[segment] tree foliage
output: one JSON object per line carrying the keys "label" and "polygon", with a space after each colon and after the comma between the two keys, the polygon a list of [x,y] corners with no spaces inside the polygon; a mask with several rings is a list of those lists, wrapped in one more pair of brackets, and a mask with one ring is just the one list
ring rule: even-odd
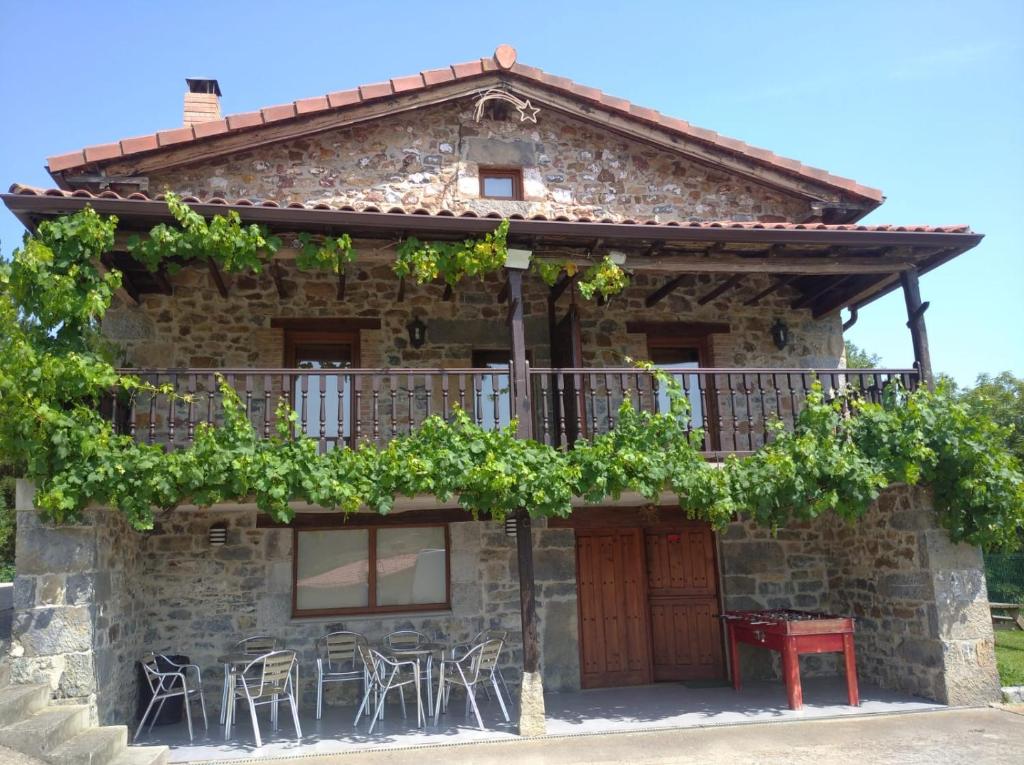
{"label": "tree foliage", "polygon": [[[954,539],[995,547],[1017,546],[1024,517],[1024,485],[1019,464],[1002,445],[1008,431],[978,416],[946,392],[887,390],[881,403],[867,403],[855,397],[827,400],[815,385],[792,433],[775,424],[771,441],[751,456],[729,458],[718,467],[700,456],[700,435],[685,431],[687,400],[671,379],[650,368],[668,388],[673,407],[662,413],[635,411],[627,400],[619,410],[615,429],[567,451],[515,436],[515,424],[495,432],[483,429],[458,410],[451,420],[429,417],[416,431],[379,447],[367,444],[318,454],[317,441],[294,431],[296,415],[286,398],[278,403],[275,436],[260,439],[233,390],[221,380],[224,420],[221,426],[198,425],[192,446],[170,452],[115,433],[97,411],[102,394],[116,384],[131,391],[146,388],[139,380],[117,376],[97,328],[119,283],[119,274],[99,268],[100,256],[113,246],[116,221],[87,210],[42,225],[0,270],[0,459],[15,465],[37,484],[36,505],[55,521],[72,518],[91,502],[118,508],[139,529],[151,528],[155,511],[185,503],[204,505],[249,499],[277,520],[290,521],[293,501],[303,501],[348,513],[364,507],[387,514],[397,496],[432,495],[443,501],[456,497],[465,509],[497,518],[523,507],[536,516],[568,515],[574,496],[596,502],[633,491],[655,503],[664,492],[674,493],[686,514],[721,526],[742,511],[771,529],[832,511],[851,519],[862,515],[883,488],[898,481],[931,485],[941,521]],[[241,232],[239,222],[200,224],[183,212],[180,226],[193,257],[216,251],[219,262],[240,264],[260,255],[256,234]],[[324,264],[336,264],[347,246],[338,240],[326,245]],[[179,235],[160,230],[165,244]],[[234,239],[238,252],[223,243]]]}

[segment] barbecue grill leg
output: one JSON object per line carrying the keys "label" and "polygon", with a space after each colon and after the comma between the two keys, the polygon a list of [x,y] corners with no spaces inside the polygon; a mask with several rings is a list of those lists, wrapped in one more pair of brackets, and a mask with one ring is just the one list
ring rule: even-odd
{"label": "barbecue grill leg", "polygon": [[802,710],[802,690],[800,678],[798,656],[794,639],[787,638],[783,647],[782,653],[783,673],[786,686],[789,707],[793,710]]}
{"label": "barbecue grill leg", "polygon": [[860,706],[859,692],[854,645],[853,637],[850,633],[843,636],[844,649],[845,671],[848,690],[848,696],[849,704],[853,706]]}
{"label": "barbecue grill leg", "polygon": [[738,646],[733,625],[730,623],[727,628],[728,633],[730,657],[730,662],[733,679],[733,686],[735,691],[741,691],[741,676],[740,667]]}

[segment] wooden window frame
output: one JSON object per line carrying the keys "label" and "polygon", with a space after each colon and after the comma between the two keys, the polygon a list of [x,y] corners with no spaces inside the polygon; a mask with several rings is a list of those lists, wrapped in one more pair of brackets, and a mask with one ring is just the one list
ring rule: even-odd
{"label": "wooden window frame", "polygon": [[[342,527],[332,526],[293,528],[292,563],[292,618],[312,618],[330,616],[396,614],[451,610],[451,557],[450,528],[448,523],[429,523],[387,524],[351,522]],[[297,604],[298,582],[298,534],[303,533],[314,533],[320,531],[366,530],[368,550],[368,605],[331,609],[299,609]],[[377,595],[377,532],[381,529],[405,529],[410,528],[443,528],[445,551],[445,601],[440,603],[381,606],[376,605]]]}
{"label": "wooden window frame", "polygon": [[[478,169],[479,187],[479,198],[484,199],[490,199],[508,201],[524,201],[522,169],[512,167],[495,167],[485,166]],[[485,182],[486,178],[507,178],[512,180],[513,192],[512,197],[498,196],[485,195]]]}
{"label": "wooden window frame", "polygon": [[[647,344],[648,356],[654,356],[649,352],[654,349],[696,349],[698,357],[698,367],[714,367],[713,354],[710,333],[673,335],[675,334],[649,333],[646,340]],[[707,378],[709,385],[704,389],[705,397],[704,404],[707,427],[705,431],[706,449],[713,452],[720,452],[721,436],[718,426],[718,390],[712,377]]]}

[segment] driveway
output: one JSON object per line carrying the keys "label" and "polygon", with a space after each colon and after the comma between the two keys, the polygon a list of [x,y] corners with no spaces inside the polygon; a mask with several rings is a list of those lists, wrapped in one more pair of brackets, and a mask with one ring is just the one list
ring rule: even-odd
{"label": "driveway", "polygon": [[[669,763],[700,763],[704,765],[752,765],[782,763],[789,765],[821,765],[831,763],[914,765],[1017,765],[1024,761],[1024,710],[978,708],[841,719],[741,725],[710,728],[543,738],[539,739],[307,757],[302,761],[314,765],[446,765],[461,763],[476,765],[569,765],[627,763],[638,765],[665,765]],[[295,763],[284,758],[264,763]]]}

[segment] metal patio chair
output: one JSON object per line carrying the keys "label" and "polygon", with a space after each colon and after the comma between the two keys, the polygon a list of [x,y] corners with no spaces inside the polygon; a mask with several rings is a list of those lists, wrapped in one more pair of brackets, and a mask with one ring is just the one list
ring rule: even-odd
{"label": "metal patio chair", "polygon": [[261,656],[274,651],[278,650],[278,643],[277,638],[265,635],[259,635],[245,638],[239,641],[232,646],[230,650],[231,653],[241,653]]}
{"label": "metal patio chair", "polygon": [[430,642],[425,634],[412,630],[398,630],[390,633],[385,636],[383,642],[389,648],[394,649],[398,649],[410,647],[415,647],[423,643]]}
{"label": "metal patio chair", "polygon": [[368,683],[367,676],[368,672],[358,649],[358,645],[367,645],[366,637],[358,633],[347,631],[335,631],[318,638],[315,644],[317,671],[317,692],[316,719],[321,720],[324,684],[329,683],[362,681],[364,693]]}
{"label": "metal patio chair", "polygon": [[[377,721],[384,718],[384,707],[388,692],[398,689],[403,719],[407,719],[407,715],[404,694],[404,687],[411,684],[415,687],[416,681],[416,663],[412,661],[403,661],[391,659],[370,648],[360,645],[358,649],[368,670],[368,685],[354,722],[356,726],[364,712],[370,714],[371,696],[377,697],[377,701],[368,732],[372,733]],[[422,700],[417,702],[417,724],[424,724],[426,716],[422,709]],[[408,673],[407,679],[402,679],[404,672]]]}
{"label": "metal patio chair", "polygon": [[472,708],[480,730],[486,730],[475,698],[476,686],[485,677],[489,679],[494,688],[505,721],[510,722],[508,711],[502,696],[494,670],[503,647],[503,640],[489,640],[474,647],[461,658],[442,662],[440,682],[434,713],[434,723],[437,724],[442,706],[446,706],[453,685],[463,686],[466,692],[466,716]]}
{"label": "metal patio chair", "polygon": [[293,671],[296,661],[295,651],[290,650],[272,651],[272,652],[256,657],[237,674],[235,684],[232,690],[230,702],[232,708],[226,716],[225,729],[225,739],[230,738],[231,726],[234,720],[234,708],[236,700],[243,699],[248,703],[257,749],[263,745],[256,713],[256,705],[272,704],[272,720],[275,731],[277,726],[277,707],[283,695],[289,704],[296,733],[296,740],[301,742],[302,734],[299,720]]}
{"label": "metal patio chair", "polygon": [[[151,731],[155,720],[160,715],[167,698],[183,697],[190,742],[194,739],[190,703],[197,698],[201,704],[204,726],[208,731],[208,722],[202,690],[201,671],[197,665],[175,663],[163,655],[148,653],[140,661],[152,693],[152,697],[137,727],[133,740],[137,740],[146,721],[158,701],[159,705],[150,720],[149,730]],[[195,673],[194,684],[190,683],[189,676],[190,671]],[[171,670],[161,669],[159,661],[163,661]]]}
{"label": "metal patio chair", "polygon": [[[483,629],[468,642],[455,644],[451,647],[450,654],[452,659],[460,659],[475,646],[490,640],[500,640],[503,644],[507,641],[508,631],[495,629]],[[513,705],[513,698],[501,671],[500,666],[500,655],[490,673],[496,675],[505,694],[509,706]],[[489,691],[485,685],[483,690],[490,700]]]}

